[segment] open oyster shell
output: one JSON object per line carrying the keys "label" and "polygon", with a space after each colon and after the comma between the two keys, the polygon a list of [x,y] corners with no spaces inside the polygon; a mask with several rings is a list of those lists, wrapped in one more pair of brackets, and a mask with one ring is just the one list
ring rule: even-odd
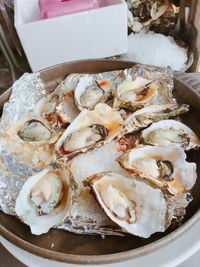
{"label": "open oyster shell", "polygon": [[128,77],[124,80],[118,84],[117,88],[112,91],[115,97],[113,104],[114,108],[126,108],[134,111],[143,107],[151,105],[156,105],[157,103],[162,104],[176,103],[173,97],[171,92],[164,86],[163,86],[159,80],[152,80],[141,77],[136,77],[135,79]]}
{"label": "open oyster shell", "polygon": [[21,190],[17,198],[15,208],[16,213],[21,220],[25,223],[30,226],[32,233],[38,235],[45,233],[52,227],[59,224],[64,220],[67,215],[69,204],[71,200],[71,194],[69,173],[60,169],[48,169],[48,168],[32,176],[26,181]]}
{"label": "open oyster shell", "polygon": [[136,111],[132,114],[128,116],[126,120],[124,121],[124,125],[122,130],[120,134],[121,137],[125,134],[137,131],[147,127],[148,126],[154,122],[155,122],[173,117],[178,116],[188,111],[189,110],[189,106],[184,104],[183,105],[173,104],[168,104],[164,105],[154,105],[142,108],[142,109]]}
{"label": "open oyster shell", "polygon": [[85,75],[81,77],[80,76],[77,86],[75,87],[74,94],[75,103],[80,110],[87,109],[91,110],[92,109],[99,103],[103,103],[107,100],[111,93],[112,80],[104,80],[94,79],[93,76],[89,75]]}
{"label": "open oyster shell", "polygon": [[84,110],[80,113],[77,117],[65,131],[61,137],[58,141],[56,145],[56,150],[60,156],[69,157],[75,156],[77,154],[91,149],[102,145],[114,139],[121,129],[122,128],[123,120],[119,112],[114,110],[106,104],[100,103],[92,111]]}
{"label": "open oyster shell", "polygon": [[32,145],[52,144],[56,142],[60,135],[51,130],[48,124],[47,124],[45,120],[33,113],[29,113],[24,116],[13,126],[8,129],[8,135],[17,142],[22,143],[28,143]]}
{"label": "open oyster shell", "polygon": [[197,136],[189,127],[182,123],[178,121],[174,120],[161,120],[163,121],[156,122],[154,123],[142,132],[140,139],[141,139],[141,143],[150,145],[165,146],[176,144],[183,148],[185,150],[189,150],[195,148],[200,148],[200,140]]}
{"label": "open oyster shell", "polygon": [[[55,142],[59,139],[61,133],[54,131],[47,123],[44,119],[33,113],[28,113],[21,118],[17,123],[9,128],[6,135],[2,136],[1,142],[2,146],[2,155],[6,163],[8,159],[8,153],[10,158],[9,162],[13,162],[13,165],[15,165],[14,169],[19,169],[23,173],[28,168],[34,170],[39,170],[49,165],[53,154]],[[7,148],[5,151],[5,141]]]}
{"label": "open oyster shell", "polygon": [[123,176],[117,173],[111,172],[106,172],[104,173],[100,173],[88,178],[87,182],[92,189],[100,205],[109,218],[129,233],[138,236],[146,238],[156,232],[163,232],[169,224],[168,220],[172,218],[168,213],[168,204],[161,190],[153,187],[145,183],[144,181],[128,177]]}
{"label": "open oyster shell", "polygon": [[155,184],[161,188],[166,188],[172,194],[180,194],[184,193],[188,191],[193,187],[195,183],[197,178],[196,167],[196,163],[191,163],[186,161],[186,155],[183,149],[178,146],[174,145],[174,146],[163,147],[151,146],[147,146],[135,148],[124,154],[117,159],[121,166],[126,169],[130,173],[134,173],[138,174]]}
{"label": "open oyster shell", "polygon": [[58,226],[59,229],[66,229],[71,232],[78,234],[92,234],[109,235],[113,235],[122,236],[124,231],[117,225],[108,218],[99,205],[95,198],[90,192],[90,187],[84,187],[83,184],[79,184],[77,188],[74,193],[70,207],[66,218],[63,223]]}
{"label": "open oyster shell", "polygon": [[56,88],[54,92],[44,97],[39,101],[34,109],[34,112],[38,114],[40,116],[44,118],[53,129],[62,131],[67,128],[68,125],[72,122],[74,118],[78,115],[79,111],[76,106],[74,102],[74,91],[73,86],[76,86],[73,84],[76,84],[77,80],[72,79],[71,75],[70,75]]}

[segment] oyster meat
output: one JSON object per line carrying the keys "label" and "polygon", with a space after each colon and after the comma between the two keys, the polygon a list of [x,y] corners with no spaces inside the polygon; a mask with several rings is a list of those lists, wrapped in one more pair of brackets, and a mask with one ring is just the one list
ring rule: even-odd
{"label": "oyster meat", "polygon": [[156,232],[163,232],[171,219],[171,215],[168,214],[168,204],[161,190],[151,186],[143,181],[136,178],[136,175],[134,178],[126,177],[114,172],[104,172],[88,178],[87,182],[92,189],[100,205],[111,220],[120,226],[126,231],[131,234],[142,237],[147,238]]}
{"label": "oyster meat", "polygon": [[87,109],[92,110],[98,103],[102,103],[106,101],[110,95],[111,91],[112,81],[110,80],[96,80],[90,75],[86,75],[79,78],[79,81],[74,91],[74,96],[75,102],[77,106],[80,110]]}
{"label": "oyster meat", "polygon": [[113,93],[115,97],[113,105],[116,108],[126,108],[132,110],[130,111],[134,111],[143,107],[151,105],[156,105],[157,103],[162,104],[176,103],[172,96],[172,93],[164,86],[163,86],[159,80],[151,80],[140,77],[137,77],[133,80],[132,78],[128,78],[125,80],[121,82],[116,86],[117,88],[113,90]]}
{"label": "oyster meat", "polygon": [[78,116],[65,131],[61,137],[58,141],[56,145],[56,149],[60,156],[73,156],[78,153],[85,152],[90,149],[100,146],[114,139],[121,129],[122,128],[123,120],[121,116],[118,111],[115,111],[110,107],[106,104],[100,103],[92,111],[84,110]]}
{"label": "oyster meat", "polygon": [[163,146],[167,146],[171,145],[176,144],[180,146],[185,150],[188,150],[200,147],[200,140],[197,136],[189,127],[182,123],[178,121],[174,120],[161,120],[163,121],[156,122],[154,123],[142,132],[141,137],[141,143],[150,145]]}
{"label": "oyster meat", "polygon": [[126,120],[124,121],[124,125],[120,135],[122,136],[122,135],[140,130],[147,127],[148,126],[154,122],[155,122],[173,117],[180,115],[188,111],[189,110],[189,106],[184,104],[183,105],[173,104],[168,104],[164,105],[154,105],[142,108],[142,109],[136,111],[132,114],[128,116]]}
{"label": "oyster meat", "polygon": [[80,234],[90,234],[111,235],[115,235],[120,236],[124,235],[122,229],[108,218],[99,205],[94,196],[90,192],[90,187],[85,187],[81,184],[79,184],[77,189],[75,190],[69,210],[69,212],[66,218],[62,224],[57,227],[60,229],[67,229],[68,231]]}
{"label": "oyster meat", "polygon": [[38,116],[33,113],[29,113],[24,116],[13,126],[8,129],[8,135],[13,139],[18,142],[22,143],[25,142],[34,145],[50,144],[54,143],[58,140],[59,136],[59,134],[54,133],[50,128],[46,122],[45,120]]}
{"label": "oyster meat", "polygon": [[[54,146],[56,142],[59,138],[61,134],[60,132],[55,132],[48,124],[44,119],[33,113],[29,113],[24,116],[14,125],[9,128],[7,132],[6,136],[2,137],[7,144],[7,149],[9,152],[10,161],[12,161],[16,165],[22,166],[18,169],[24,170],[28,168],[35,170],[39,170],[44,167],[49,165],[50,162],[53,155]],[[8,157],[8,153],[5,151],[2,156],[3,156],[5,161],[6,161]]]}
{"label": "oyster meat", "polygon": [[123,168],[124,168],[130,173],[136,173],[162,188],[167,188],[171,194],[181,194],[191,190],[195,183],[197,178],[196,167],[196,163],[191,163],[186,161],[186,155],[183,149],[176,145],[166,147],[150,146],[139,147],[132,149],[128,152],[119,157],[117,160]]}
{"label": "oyster meat", "polygon": [[30,226],[32,233],[38,235],[45,233],[52,227],[59,224],[64,220],[67,215],[69,203],[71,198],[71,193],[70,184],[69,173],[60,169],[48,169],[48,168],[32,176],[26,181],[21,190],[16,200],[15,210],[17,215],[23,222]]}

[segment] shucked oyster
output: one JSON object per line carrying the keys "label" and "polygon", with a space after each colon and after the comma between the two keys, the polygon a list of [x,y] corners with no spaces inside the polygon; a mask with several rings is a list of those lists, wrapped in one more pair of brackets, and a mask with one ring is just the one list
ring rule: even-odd
{"label": "shucked oyster", "polygon": [[12,138],[17,142],[25,142],[34,145],[38,145],[55,143],[59,137],[59,135],[54,133],[49,127],[45,121],[38,116],[32,113],[28,113],[19,120],[17,124],[8,129],[8,135]]}
{"label": "shucked oyster", "polygon": [[54,132],[52,128],[50,128],[46,121],[37,115],[29,113],[24,116],[14,125],[8,129],[7,134],[5,138],[10,156],[13,162],[19,166],[23,167],[23,169],[27,167],[39,170],[44,167],[49,165],[53,154],[54,145],[59,138],[62,133]]}
{"label": "shucked oyster", "polygon": [[49,229],[54,226],[61,223],[67,215],[68,208],[71,196],[71,192],[69,178],[69,173],[60,169],[45,169],[42,171],[34,175],[27,180],[23,186],[17,198],[16,203],[15,209],[16,213],[23,222],[30,226],[32,233],[38,235],[48,232]]}
{"label": "shucked oyster", "polygon": [[58,141],[56,145],[56,149],[61,156],[73,156],[80,152],[84,152],[92,148],[100,146],[110,141],[118,134],[121,129],[123,122],[121,115],[106,104],[101,103],[96,106],[94,110],[90,111],[86,110],[83,110],[65,131],[61,137]]}
{"label": "shucked oyster", "polygon": [[74,94],[75,102],[77,106],[80,110],[87,109],[91,110],[92,109],[99,103],[101,102],[102,103],[106,101],[109,96],[111,91],[111,87],[112,83],[111,80],[94,80],[93,76],[86,75],[81,77],[80,77],[79,81],[76,87],[75,86]]}
{"label": "shucked oyster", "polygon": [[174,120],[165,120],[157,122],[156,122],[151,125],[151,126],[144,130],[143,131],[141,135],[141,142],[144,144],[154,145],[161,146],[166,146],[174,144],[176,144],[187,150],[200,147],[200,140],[194,132],[188,127],[184,124],[178,121]]}
{"label": "shucked oyster", "polygon": [[135,148],[124,154],[117,159],[121,166],[129,172],[138,174],[154,183],[160,187],[167,187],[170,193],[175,194],[184,193],[190,190],[194,185],[196,181],[197,176],[196,169],[196,163],[191,163],[186,161],[186,155],[183,149],[178,146],[173,146],[163,147],[151,146],[147,146]]}
{"label": "shucked oyster", "polygon": [[138,236],[147,238],[155,232],[164,232],[171,219],[171,214],[168,214],[168,204],[161,190],[151,186],[140,180],[126,177],[114,172],[106,172],[104,173],[100,173],[88,178],[87,182],[91,187],[100,205],[103,209],[110,219],[127,231],[129,233]]}
{"label": "shucked oyster", "polygon": [[115,97],[114,104],[113,104],[115,108],[123,107],[131,110],[134,111],[137,109],[147,106],[152,105],[159,103],[160,104],[164,104],[175,103],[171,93],[166,87],[161,84],[159,80],[151,80],[145,79],[141,77],[137,77],[133,81],[131,77],[121,82],[113,92],[113,93]]}
{"label": "shucked oyster", "polygon": [[124,125],[122,130],[121,132],[121,136],[125,134],[140,130],[147,127],[148,126],[152,123],[157,121],[166,119],[180,115],[188,111],[189,110],[189,106],[184,104],[183,105],[173,104],[167,104],[165,105],[154,105],[142,108],[142,109],[136,111],[132,114],[124,121]]}

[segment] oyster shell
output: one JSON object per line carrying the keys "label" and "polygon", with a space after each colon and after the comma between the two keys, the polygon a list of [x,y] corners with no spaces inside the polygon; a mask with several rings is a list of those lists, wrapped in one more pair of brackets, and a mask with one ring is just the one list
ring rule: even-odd
{"label": "oyster shell", "polygon": [[[134,32],[138,32],[142,30],[145,31],[152,30],[153,27],[156,32],[162,32],[164,31],[159,28],[163,28],[166,35],[168,35],[172,32],[169,30],[174,30],[175,28],[175,15],[173,11],[172,4],[169,0],[144,0],[127,0],[129,12],[130,12],[129,18],[131,15],[132,17],[131,23],[127,24],[129,25],[129,30]],[[172,23],[172,26],[168,24]],[[138,24],[140,24],[140,27],[138,27]]]}
{"label": "oyster shell", "polygon": [[79,81],[74,91],[74,96],[75,102],[77,106],[80,110],[87,109],[92,110],[98,103],[102,103],[106,101],[110,95],[111,91],[112,81],[110,80],[102,80],[94,79],[94,77],[90,75],[86,75],[79,78]]}
{"label": "oyster shell", "polygon": [[124,121],[124,125],[122,130],[120,136],[123,136],[125,134],[140,130],[147,127],[148,126],[154,122],[161,120],[168,119],[168,118],[177,116],[182,114],[188,111],[189,110],[189,106],[184,104],[183,105],[173,104],[168,104],[164,105],[154,105],[146,107],[134,112],[134,113],[127,117],[128,118]]}
{"label": "oyster shell", "polygon": [[78,153],[85,152],[90,149],[100,146],[114,139],[121,129],[122,127],[123,121],[120,114],[107,105],[100,102],[93,111],[83,110],[79,115],[65,131],[61,137],[58,141],[56,145],[56,149],[60,156],[72,157]]}
{"label": "oyster shell", "polygon": [[8,134],[11,138],[20,143],[28,143],[34,145],[51,144],[55,143],[58,139],[59,138],[59,134],[54,133],[49,127],[45,120],[38,116],[33,113],[29,113],[24,116],[13,126],[8,129]]}
{"label": "oyster shell", "polygon": [[120,226],[129,233],[141,237],[147,238],[156,232],[163,232],[169,224],[168,220],[171,220],[171,216],[168,215],[168,204],[161,190],[151,186],[140,180],[135,177],[129,178],[113,172],[104,172],[88,178],[87,182],[92,189],[100,205],[111,220]]}
{"label": "oyster shell", "polygon": [[18,217],[25,223],[30,226],[32,233],[38,235],[45,233],[52,227],[59,224],[64,220],[67,215],[68,208],[71,197],[70,181],[69,177],[69,173],[60,169],[48,169],[48,168],[32,176],[26,181],[21,190],[16,200],[15,210]]}
{"label": "oyster shell", "polygon": [[182,123],[178,121],[174,120],[165,120],[157,122],[154,123],[142,132],[141,137],[141,142],[144,144],[154,145],[161,146],[166,146],[174,144],[176,144],[180,146],[185,150],[189,150],[195,148],[199,148],[200,146],[200,140],[197,136],[189,127]]}
{"label": "oyster shell", "polygon": [[[61,134],[60,132],[55,132],[47,123],[44,119],[33,113],[29,113],[24,116],[14,125],[7,130],[7,135],[2,138],[7,144],[7,149],[3,155],[6,161],[8,157],[8,150],[10,159],[15,167],[17,169],[25,171],[25,169],[40,170],[49,164],[53,155],[54,150],[54,146],[56,142],[59,138]],[[21,166],[18,169],[17,165]]]}
{"label": "oyster shell", "polygon": [[90,234],[111,235],[115,235],[120,236],[124,235],[123,230],[109,219],[98,204],[95,198],[90,192],[90,187],[84,187],[83,184],[79,184],[77,189],[75,190],[69,210],[69,212],[66,218],[62,224],[57,227],[60,229],[67,229],[68,231],[80,234]]}
{"label": "oyster shell", "polygon": [[[50,126],[51,127],[56,130],[61,130],[65,129],[69,125],[72,120],[70,116],[68,116],[68,111],[67,113],[64,107],[65,107],[65,102],[66,102],[64,93],[60,90],[59,86],[55,91],[46,97],[42,98],[37,104],[34,110],[34,112],[40,116],[47,121]],[[73,98],[73,93],[72,96]]]}
{"label": "oyster shell", "polygon": [[130,173],[135,173],[140,175],[155,184],[161,188],[167,188],[171,194],[180,194],[184,193],[188,191],[193,187],[195,183],[197,178],[196,167],[196,163],[191,163],[186,161],[186,155],[183,149],[178,146],[174,145],[166,147],[151,146],[147,146],[135,148],[124,154],[117,159],[122,168],[124,168]]}
{"label": "oyster shell", "polygon": [[135,79],[129,77],[125,80],[119,83],[113,93],[115,97],[114,102],[113,104],[114,108],[126,108],[132,110],[130,111],[134,111],[143,107],[151,105],[156,105],[157,103],[162,104],[176,103],[172,96],[171,92],[164,86],[162,86],[161,82],[158,80],[151,80],[144,78],[140,77],[136,77]]}

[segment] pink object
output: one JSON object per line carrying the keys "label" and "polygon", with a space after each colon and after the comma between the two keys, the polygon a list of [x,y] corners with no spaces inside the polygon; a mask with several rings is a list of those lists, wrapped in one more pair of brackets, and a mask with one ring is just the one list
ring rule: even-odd
{"label": "pink object", "polygon": [[59,16],[88,10],[96,8],[100,7],[99,6],[99,4],[98,0],[39,0],[40,16],[40,17],[44,19],[49,18],[55,17]]}

